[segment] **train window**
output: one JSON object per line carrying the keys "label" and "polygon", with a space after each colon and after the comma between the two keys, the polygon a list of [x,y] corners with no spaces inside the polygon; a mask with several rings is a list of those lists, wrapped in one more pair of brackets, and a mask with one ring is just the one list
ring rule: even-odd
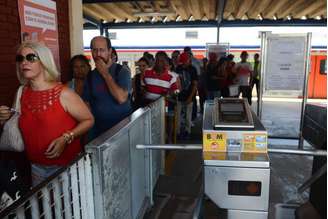
{"label": "train window", "polygon": [[198,31],[186,31],[185,34],[185,38],[188,39],[198,39]]}
{"label": "train window", "polygon": [[108,32],[108,35],[109,39],[114,40],[118,39],[117,38],[117,32]]}
{"label": "train window", "polygon": [[327,75],[327,60],[326,59],[322,59],[321,61],[320,59],[320,74]]}

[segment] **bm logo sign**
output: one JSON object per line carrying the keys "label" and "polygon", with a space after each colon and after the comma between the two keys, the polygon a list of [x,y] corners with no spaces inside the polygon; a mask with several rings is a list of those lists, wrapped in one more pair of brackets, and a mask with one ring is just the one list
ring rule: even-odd
{"label": "bm logo sign", "polygon": [[207,134],[207,139],[210,140],[223,140],[223,134]]}

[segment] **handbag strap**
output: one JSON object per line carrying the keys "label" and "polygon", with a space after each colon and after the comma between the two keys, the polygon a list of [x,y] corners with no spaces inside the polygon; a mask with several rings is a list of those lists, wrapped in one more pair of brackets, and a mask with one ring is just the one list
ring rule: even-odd
{"label": "handbag strap", "polygon": [[15,109],[19,112],[21,112],[20,100],[21,98],[22,92],[24,85],[21,85],[18,89],[16,97],[15,105]]}

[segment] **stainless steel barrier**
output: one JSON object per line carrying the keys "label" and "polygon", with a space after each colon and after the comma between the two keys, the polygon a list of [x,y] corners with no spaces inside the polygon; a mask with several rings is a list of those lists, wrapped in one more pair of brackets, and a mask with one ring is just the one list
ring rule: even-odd
{"label": "stainless steel barrier", "polygon": [[152,203],[152,192],[159,176],[163,171],[164,158],[162,151],[136,150],[136,144],[164,144],[164,117],[165,110],[164,99],[162,98],[144,108],[136,111],[118,124],[85,146],[86,152],[69,166],[64,168],[34,189],[0,213],[0,218],[53,218],[73,218],[100,219],[104,218],[129,219],[143,218],[147,209]]}
{"label": "stainless steel barrier", "polygon": [[145,108],[138,110],[115,126],[93,141],[86,145],[86,151],[92,155],[93,177],[95,209],[96,218],[118,218],[116,219],[142,218],[146,210],[152,203],[152,192],[156,181],[163,168],[162,151],[144,151],[136,149],[136,144],[164,144],[164,99],[160,99]]}

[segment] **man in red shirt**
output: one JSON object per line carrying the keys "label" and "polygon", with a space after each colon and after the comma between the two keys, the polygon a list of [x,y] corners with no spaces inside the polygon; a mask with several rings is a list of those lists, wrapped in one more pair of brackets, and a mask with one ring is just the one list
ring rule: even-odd
{"label": "man in red shirt", "polygon": [[155,64],[153,68],[149,70],[146,70],[143,76],[142,82],[142,86],[143,86],[145,90],[145,94],[144,98],[147,103],[151,102],[157,99],[162,96],[166,96],[172,94],[177,90],[177,77],[170,73],[168,69],[169,69],[169,65],[168,58],[167,54],[163,51],[158,51],[155,57]]}

